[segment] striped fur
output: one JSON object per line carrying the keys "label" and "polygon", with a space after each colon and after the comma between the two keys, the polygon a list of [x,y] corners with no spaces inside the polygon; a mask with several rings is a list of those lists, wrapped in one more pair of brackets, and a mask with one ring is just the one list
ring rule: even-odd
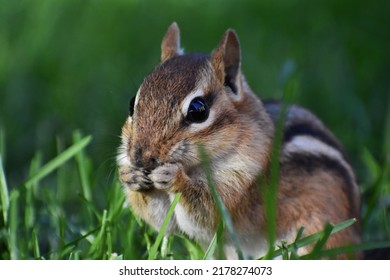
{"label": "striped fur", "polygon": [[[306,109],[296,106],[291,106],[288,110],[287,117],[285,121],[280,162],[280,180],[278,200],[278,229],[281,236],[289,229],[293,228],[297,230],[299,226],[304,226],[306,233],[313,233],[322,229],[326,221],[336,224],[351,218],[360,218],[360,203],[359,188],[347,155],[341,144],[319,119]],[[345,230],[330,237],[327,247],[336,247],[344,244],[356,243],[360,242],[360,232],[359,225],[357,224]],[[275,122],[280,110],[280,104],[272,101],[264,104],[267,111]]]}

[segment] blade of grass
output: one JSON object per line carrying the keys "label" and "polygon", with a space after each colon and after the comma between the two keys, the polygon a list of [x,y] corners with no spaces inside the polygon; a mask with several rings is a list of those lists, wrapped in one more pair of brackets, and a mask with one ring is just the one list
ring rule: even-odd
{"label": "blade of grass", "polygon": [[[35,215],[34,194],[34,190],[37,186],[37,181],[34,181],[29,184],[26,185],[26,192],[25,197],[26,201],[24,209],[25,215],[24,217],[25,225],[27,229],[31,229],[35,224]],[[34,157],[32,161],[31,161],[29,174],[31,175],[37,173],[41,165],[41,160],[42,158],[40,153],[37,153]]]}
{"label": "blade of grass", "polygon": [[[288,245],[288,249],[292,251],[292,248],[299,248],[304,247],[318,241],[319,240],[324,237],[325,233],[324,229],[322,231],[312,234],[294,242],[294,243]],[[334,226],[331,232],[331,234],[337,233],[338,232],[356,223],[356,219],[351,219],[340,223]],[[275,250],[273,256],[272,254],[272,259],[281,255],[282,251],[279,249],[280,250]]]}
{"label": "blade of grass", "polygon": [[70,245],[68,246],[67,246],[63,248],[61,248],[61,259],[67,258],[65,257],[68,256],[69,260],[72,256],[74,251],[76,251],[76,245]]}
{"label": "blade of grass", "polygon": [[151,260],[155,260],[156,258],[158,249],[162,240],[164,236],[170,220],[174,212],[174,210],[181,197],[181,193],[177,193],[174,198],[172,203],[163,222],[160,230],[157,236],[155,241],[150,250],[148,259]]}
{"label": "blade of grass", "polygon": [[203,257],[203,260],[211,260],[214,254],[215,250],[217,247],[218,241],[217,241],[218,239],[217,234],[218,236],[218,232],[216,232],[211,240],[211,241],[208,247],[207,248],[206,252]]}
{"label": "blade of grass", "polygon": [[80,254],[77,250],[76,252],[70,252],[69,255],[69,260],[80,260]]}
{"label": "blade of grass", "polygon": [[[113,240],[112,239],[112,232],[111,227],[112,223],[111,222],[107,222],[105,226],[105,239],[106,249],[104,252],[104,259],[110,259],[112,255],[113,251],[112,244]],[[109,219],[108,221],[110,221]]]}
{"label": "blade of grass", "polygon": [[[295,66],[291,65],[287,68],[291,68],[284,74],[286,75],[283,79],[283,97],[278,117],[275,128],[271,158],[270,169],[269,182],[263,192],[265,206],[267,227],[268,251],[265,259],[270,259],[274,252],[276,237],[277,203],[277,196],[279,184],[280,156],[285,122],[288,112],[288,107],[291,103],[297,93],[297,88],[298,88],[296,79],[291,78],[294,72]],[[262,177],[260,180],[264,180]]]}
{"label": "blade of grass", "polygon": [[[295,260],[299,259],[298,252],[298,248],[296,246],[297,241],[301,239],[303,235],[304,229],[305,229],[304,227],[300,227],[300,229],[299,229],[296,237],[291,247],[290,248],[290,254],[289,259],[291,260]],[[287,249],[288,251],[288,248]]]}
{"label": "blade of grass", "polygon": [[370,193],[368,197],[365,202],[365,213],[362,220],[363,225],[366,225],[368,221],[373,215],[373,214],[377,208],[378,204],[378,200],[379,200],[382,194],[382,187],[380,179],[383,171],[381,167],[379,162],[377,162],[373,155],[369,150],[365,148],[362,153],[362,159],[369,171],[372,178],[372,182],[368,184],[367,191]]}
{"label": "blade of grass", "polygon": [[[225,235],[225,223],[223,222],[221,222],[217,230],[217,236],[216,234],[217,240],[216,254],[215,255],[217,259],[224,259],[225,255],[224,249]],[[240,259],[240,254],[239,257]]]}
{"label": "blade of grass", "polygon": [[295,74],[296,72],[297,66],[294,60],[289,59],[285,61],[279,73],[278,78],[278,84],[280,88],[284,88],[288,82],[290,82],[292,78]]}
{"label": "blade of grass", "polygon": [[[89,237],[97,232],[102,228],[98,227],[77,238],[66,244],[59,250],[59,255],[60,253],[61,258],[63,258],[74,248],[78,245],[78,243],[82,241],[82,240],[86,240]],[[50,252],[46,254],[45,255],[45,256],[49,256],[54,254],[57,252]],[[68,249],[71,248],[71,250]]]}
{"label": "blade of grass", "polygon": [[169,237],[168,239],[168,237],[164,235],[164,236],[161,243],[161,255],[162,259],[166,259],[168,256],[169,251],[170,247]]}
{"label": "blade of grass", "polygon": [[311,254],[313,257],[313,259],[318,259],[321,253],[321,251],[325,245],[331,234],[334,227],[334,225],[333,225],[329,223],[329,225],[328,223],[323,231],[323,235],[317,242],[311,252]]}
{"label": "blade of grass", "polygon": [[105,209],[103,213],[100,230],[99,234],[97,236],[90,247],[89,254],[93,256],[93,259],[101,259],[104,257],[104,253],[107,245],[106,242],[106,234],[106,230],[109,222],[108,217],[108,211]]}
{"label": "blade of grass", "polygon": [[[82,149],[76,153],[76,160],[79,172],[81,183],[84,198],[88,201],[91,201],[92,197],[91,185],[89,179],[88,180],[89,177],[87,173],[87,169],[88,163],[84,153]],[[73,138],[74,144],[75,144],[79,143],[82,139],[81,132],[77,131],[73,133]]]}
{"label": "blade of grass", "polygon": [[[265,198],[264,200],[266,216],[267,234],[268,245],[269,247],[266,259],[268,259],[273,255],[274,245],[276,241],[276,226],[277,204],[277,195],[279,180],[279,158],[280,150],[282,135],[283,125],[285,117],[281,116],[279,119],[276,129],[271,158],[270,178],[269,183],[264,187],[266,187],[262,193]],[[282,109],[282,111],[285,115],[286,108]]]}
{"label": "blade of grass", "polygon": [[3,159],[5,162],[6,158],[5,141],[6,136],[5,135],[5,131],[3,127],[1,125],[0,128],[0,155]]}
{"label": "blade of grass", "polygon": [[24,185],[28,185],[34,182],[34,181],[38,181],[50,174],[52,172],[67,161],[73,157],[81,150],[87,146],[90,142],[92,138],[91,136],[87,136],[82,139],[78,142],[74,144],[63,152],[40,168],[38,172],[29,177],[25,182]]}
{"label": "blade of grass", "polygon": [[124,254],[124,259],[135,259],[140,258],[137,254],[133,248],[138,236],[136,232],[138,227],[137,226],[137,222],[135,218],[131,217],[128,221],[128,225],[129,225],[126,237],[124,241],[122,242],[124,249],[123,256]]}
{"label": "blade of grass", "polygon": [[144,240],[146,244],[146,247],[148,254],[151,250],[152,246],[152,242],[150,237],[146,231],[144,233]]}
{"label": "blade of grass", "polygon": [[218,227],[217,231],[214,235],[203,257],[203,260],[207,260],[212,259],[213,256],[217,248],[219,248],[218,253],[218,259],[223,253],[223,240],[224,224],[225,223],[221,222]]}
{"label": "blade of grass", "polygon": [[203,257],[203,260],[208,260],[212,259],[213,256],[217,246],[217,232],[216,232],[213,237],[213,238],[210,243]]}
{"label": "blade of grass", "polygon": [[18,190],[12,190],[10,194],[10,204],[9,225],[9,246],[10,256],[11,260],[17,260],[19,255],[18,254],[18,248],[17,244],[18,238],[18,226],[19,222],[18,213],[18,200],[20,195]]}
{"label": "blade of grass", "polygon": [[7,184],[5,173],[2,162],[2,157],[0,153],[0,184],[1,208],[0,206],[3,215],[4,223],[6,226],[8,223],[8,214],[10,201]]}
{"label": "blade of grass", "polygon": [[115,181],[112,187],[111,188],[112,191],[109,196],[109,210],[110,208],[109,214],[109,218],[111,221],[115,221],[119,216],[123,210],[123,206],[126,200],[126,198],[121,185],[120,185],[119,181]]}
{"label": "blade of grass", "polygon": [[296,237],[294,243],[295,243],[302,238],[303,233],[305,228],[304,227],[300,227],[300,229],[299,229]]}
{"label": "blade of grass", "polygon": [[188,259],[193,260],[202,260],[205,254],[201,247],[195,241],[191,240],[184,236],[179,236],[182,242],[188,253]]}
{"label": "blade of grass", "polygon": [[32,233],[32,240],[33,246],[34,258],[37,259],[41,259],[39,245],[37,231],[34,229]]}
{"label": "blade of grass", "polygon": [[283,260],[288,260],[290,259],[289,255],[289,251],[287,246],[287,242],[286,242],[282,240],[280,245],[277,246],[279,247],[281,251],[281,255]]}

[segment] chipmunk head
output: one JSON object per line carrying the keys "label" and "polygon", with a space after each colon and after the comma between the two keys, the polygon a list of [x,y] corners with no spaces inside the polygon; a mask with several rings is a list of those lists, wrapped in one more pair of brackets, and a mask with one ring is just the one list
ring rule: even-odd
{"label": "chipmunk head", "polygon": [[177,24],[173,23],[168,29],[162,41],[161,63],[145,78],[136,95],[130,103],[130,113],[122,132],[122,145],[118,161],[120,165],[129,164],[149,171],[164,163],[175,162],[180,162],[184,167],[188,168],[199,163],[198,151],[198,144],[203,145],[208,153],[211,160],[220,159],[234,150],[240,136],[239,111],[237,107],[243,98],[243,80],[240,68],[240,48],[237,36],[233,30],[226,31],[216,48],[210,55],[194,53],[184,54],[180,47],[180,33]]}

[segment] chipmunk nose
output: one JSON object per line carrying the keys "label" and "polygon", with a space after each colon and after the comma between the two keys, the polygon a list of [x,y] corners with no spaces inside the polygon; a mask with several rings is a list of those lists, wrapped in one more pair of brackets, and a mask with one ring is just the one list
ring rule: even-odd
{"label": "chipmunk nose", "polygon": [[155,169],[159,164],[158,165],[158,160],[154,157],[146,157],[148,158],[144,159],[144,168],[147,170],[151,171]]}
{"label": "chipmunk nose", "polygon": [[142,147],[138,145],[137,145],[134,152],[135,164],[136,167],[145,169],[149,171],[153,170],[159,165],[159,161],[157,159],[151,152],[147,151],[143,151]]}

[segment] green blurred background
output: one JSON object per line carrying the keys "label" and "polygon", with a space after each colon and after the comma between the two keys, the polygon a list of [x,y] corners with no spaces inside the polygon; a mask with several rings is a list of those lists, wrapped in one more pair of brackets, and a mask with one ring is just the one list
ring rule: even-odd
{"label": "green blurred background", "polygon": [[72,131],[79,129],[85,134],[92,134],[95,140],[88,148],[97,169],[108,176],[115,168],[114,160],[122,123],[127,114],[129,100],[135,93],[144,76],[159,62],[161,39],[170,23],[176,21],[181,29],[182,45],[186,51],[211,52],[227,28],[235,28],[240,38],[243,58],[242,67],[249,83],[261,98],[281,98],[280,81],[284,66],[294,64],[296,68],[294,76],[298,84],[298,92],[293,102],[309,107],[332,129],[345,145],[357,170],[359,181],[364,183],[371,180],[361,158],[364,151],[368,150],[379,163],[384,161],[389,144],[386,135],[386,118],[390,109],[390,0],[344,0],[309,1],[301,0],[227,1],[181,0],[152,1],[122,0],[109,1],[51,0],[0,0],[0,125],[5,133],[5,163],[8,180],[15,186],[25,179],[30,160],[37,151],[42,151],[46,161],[57,153],[56,136],[70,143]]}

